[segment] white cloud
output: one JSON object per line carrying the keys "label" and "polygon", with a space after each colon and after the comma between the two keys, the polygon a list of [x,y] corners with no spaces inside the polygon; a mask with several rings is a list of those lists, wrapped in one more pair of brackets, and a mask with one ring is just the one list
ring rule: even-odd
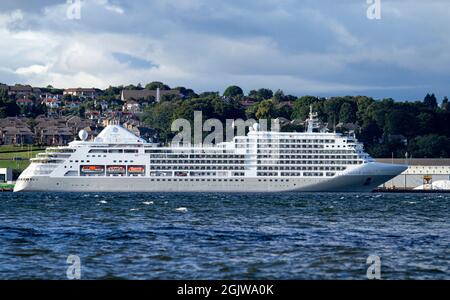
{"label": "white cloud", "polygon": [[24,75],[41,74],[46,73],[48,70],[48,66],[38,65],[30,65],[32,66],[18,68],[15,72],[20,75]]}
{"label": "white cloud", "polygon": [[112,4],[107,0],[96,0],[96,2],[100,5],[101,5],[106,9],[110,11],[114,12],[121,15],[125,12],[123,8],[118,5]]}

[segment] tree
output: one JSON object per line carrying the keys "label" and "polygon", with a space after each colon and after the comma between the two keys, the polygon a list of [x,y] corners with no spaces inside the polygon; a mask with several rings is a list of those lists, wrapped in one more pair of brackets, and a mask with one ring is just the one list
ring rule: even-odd
{"label": "tree", "polygon": [[427,134],[429,135],[420,136],[413,138],[410,142],[408,146],[408,151],[413,157],[428,158],[437,158],[448,157],[450,154],[450,140],[448,137],[442,136],[435,134]]}
{"label": "tree", "polygon": [[401,134],[407,137],[413,137],[418,129],[418,124],[416,116],[412,114],[404,109],[399,108],[390,111],[386,115],[386,120],[385,125],[383,129],[386,134]]}
{"label": "tree", "polygon": [[424,99],[424,105],[433,110],[434,110],[438,107],[437,100],[434,94],[427,94]]}
{"label": "tree", "polygon": [[445,111],[449,111],[450,109],[449,104],[449,100],[447,96],[446,95],[442,101],[441,105],[441,109]]}
{"label": "tree", "polygon": [[170,90],[170,88],[169,86],[162,83],[163,82],[156,81],[152,81],[154,82],[148,83],[145,87],[145,89],[153,90],[157,90],[155,89],[160,88],[162,90]]}
{"label": "tree", "polygon": [[354,106],[347,102],[346,102],[341,105],[339,115],[339,122],[346,123],[354,123],[356,120],[356,110],[354,107]]}
{"label": "tree", "polygon": [[243,91],[239,86],[233,85],[231,86],[230,86],[224,91],[223,96],[232,98],[245,95],[244,94]]}
{"label": "tree", "polygon": [[281,102],[285,100],[285,97],[284,92],[280,89],[278,89],[273,96],[273,100],[277,103]]}
{"label": "tree", "polygon": [[293,106],[293,110],[292,114],[291,119],[296,119],[305,120],[308,116],[310,109],[310,105],[312,105],[319,102],[319,98],[312,96],[303,96],[295,101]]}
{"label": "tree", "polygon": [[265,100],[271,99],[273,97],[273,93],[272,90],[263,88],[262,88],[258,90],[251,90],[249,93],[249,97],[260,101]]}
{"label": "tree", "polygon": [[144,110],[144,114],[142,119],[144,124],[156,129],[160,135],[163,140],[167,141],[173,134],[171,131],[171,124],[174,119],[174,113],[178,106],[178,103],[169,101],[151,104]]}
{"label": "tree", "polygon": [[272,100],[265,100],[260,103],[259,104],[256,112],[255,115],[257,119],[270,119],[275,118],[275,114],[276,112],[275,106]]}
{"label": "tree", "polygon": [[186,87],[176,87],[172,89],[174,90],[178,90],[185,98],[196,98],[199,96],[193,91],[195,90],[184,88]]}

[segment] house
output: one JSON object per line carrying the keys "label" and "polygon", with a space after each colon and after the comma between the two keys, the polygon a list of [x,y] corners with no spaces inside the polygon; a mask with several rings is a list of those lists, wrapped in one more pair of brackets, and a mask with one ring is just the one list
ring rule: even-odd
{"label": "house", "polygon": [[45,98],[42,102],[42,104],[46,105],[47,108],[55,109],[60,107],[61,105],[61,101],[59,99],[55,98]]}
{"label": "house", "polygon": [[159,140],[158,133],[156,129],[144,126],[141,125],[139,121],[135,120],[130,120],[124,123],[123,122],[123,127],[135,134],[135,135],[140,137],[146,140],[151,143]]}
{"label": "house", "polygon": [[0,129],[0,134],[3,144],[8,145],[14,145],[33,144],[35,140],[35,134],[31,132],[29,128],[25,126],[20,126],[22,127],[4,127]]}
{"label": "house", "polygon": [[101,109],[102,111],[106,111],[109,107],[109,105],[107,101],[104,100],[100,102]]}
{"label": "house", "polygon": [[100,119],[101,115],[102,114],[98,111],[90,110],[91,111],[86,111],[85,113],[85,117],[90,120],[96,121]]}
{"label": "house", "polygon": [[66,101],[64,106],[67,108],[72,109],[79,108],[81,104],[80,101]]}
{"label": "house", "polygon": [[249,107],[255,104],[256,102],[257,104],[257,101],[249,99],[247,99],[240,102],[240,104],[245,108]]}
{"label": "house", "polygon": [[61,94],[51,93],[43,93],[45,94],[40,94],[39,97],[42,101],[45,99],[49,98],[61,100],[62,96]]}
{"label": "house", "polygon": [[142,126],[138,126],[130,129],[129,130],[135,134],[135,135],[144,139],[150,143],[154,143],[159,141],[158,132],[153,128]]}
{"label": "house", "polygon": [[34,104],[34,102],[30,99],[26,98],[16,99],[16,104],[20,107],[24,107],[29,108],[33,106]]}
{"label": "house", "polygon": [[90,120],[83,119],[78,116],[69,116],[65,117],[66,122],[65,123],[66,126],[71,129],[71,130],[74,135],[77,135],[80,130],[88,126],[92,126],[94,123]]}
{"label": "house", "polygon": [[93,125],[83,128],[88,134],[88,140],[91,140],[95,138],[104,128],[103,126]]}
{"label": "house", "polygon": [[27,127],[28,118],[18,117],[8,117],[0,119],[0,128],[7,127]]}
{"label": "house", "polygon": [[41,93],[41,89],[32,87],[33,86],[27,85],[15,85],[13,86],[8,86],[8,95],[24,96],[37,95],[37,96]]}
{"label": "house", "polygon": [[60,145],[58,146],[66,145],[71,141],[73,140],[75,135],[71,132],[70,128],[69,128],[65,126],[49,126],[51,127],[40,128],[39,137],[40,135],[40,143],[44,145]]}
{"label": "house", "polygon": [[100,95],[101,94],[101,90],[94,88],[70,88],[64,90],[63,95],[67,95],[76,96],[80,98],[90,98],[94,99]]}
{"label": "house", "polygon": [[[124,103],[130,100],[146,100],[155,99],[158,103],[158,98],[164,97],[162,96],[167,95],[174,95],[178,97],[183,97],[183,95],[177,90],[153,90],[144,89],[140,90],[122,90],[121,95],[121,99]],[[158,96],[159,93],[159,97]]]}
{"label": "house", "polygon": [[125,111],[128,111],[136,113],[141,111],[141,107],[139,103],[133,100],[129,100],[127,101],[126,101],[122,108],[124,112]]}

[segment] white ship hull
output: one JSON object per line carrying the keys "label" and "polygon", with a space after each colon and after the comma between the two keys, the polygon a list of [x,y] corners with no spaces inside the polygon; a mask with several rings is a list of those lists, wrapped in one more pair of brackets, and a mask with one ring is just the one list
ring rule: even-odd
{"label": "white ship hull", "polygon": [[[363,150],[362,144],[356,142],[354,138],[334,133],[315,133],[310,130],[305,133],[260,132],[256,129],[249,132],[247,136],[236,137],[231,141],[212,146],[179,146],[163,147],[147,143],[122,127],[115,125],[109,125],[92,141],[73,141],[66,147],[46,149],[46,153],[38,154],[27,169],[21,174],[14,188],[14,192],[212,192],[369,192],[404,171],[407,166],[380,163],[374,162]],[[310,113],[310,128],[314,127],[314,114]]]}
{"label": "white ship hull", "polygon": [[250,178],[246,177],[234,178],[218,178],[214,181],[210,178],[187,178],[161,177],[157,178],[141,177],[65,177],[36,176],[33,181],[18,181],[14,189],[15,192],[236,192],[240,193],[244,192],[370,192],[403,171],[406,167],[402,165],[395,165],[375,163],[368,163],[348,173],[331,178],[307,178],[303,177],[278,179],[268,178]]}

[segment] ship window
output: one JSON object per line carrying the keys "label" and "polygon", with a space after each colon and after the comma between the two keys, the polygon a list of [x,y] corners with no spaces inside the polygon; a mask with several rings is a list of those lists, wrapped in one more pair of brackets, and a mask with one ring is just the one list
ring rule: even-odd
{"label": "ship window", "polygon": [[138,150],[134,149],[126,149],[125,148],[124,153],[138,153]]}
{"label": "ship window", "polygon": [[123,150],[121,149],[112,149],[108,150],[108,153],[123,153]]}

